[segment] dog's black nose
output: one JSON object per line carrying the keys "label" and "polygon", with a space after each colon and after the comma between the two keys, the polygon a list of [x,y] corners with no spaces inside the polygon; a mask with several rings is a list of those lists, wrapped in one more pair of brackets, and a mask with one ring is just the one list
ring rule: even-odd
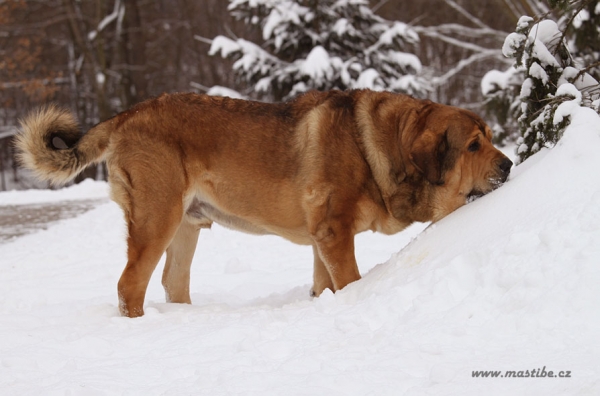
{"label": "dog's black nose", "polygon": [[505,158],[500,162],[499,166],[500,170],[505,174],[508,174],[513,164],[513,163],[510,159],[506,158]]}

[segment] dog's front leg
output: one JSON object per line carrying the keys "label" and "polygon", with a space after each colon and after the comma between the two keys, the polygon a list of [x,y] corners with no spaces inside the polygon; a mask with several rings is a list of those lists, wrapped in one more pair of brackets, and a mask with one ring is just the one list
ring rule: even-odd
{"label": "dog's front leg", "polygon": [[[360,275],[354,253],[354,236],[350,231],[351,228],[339,221],[332,220],[328,221],[326,220],[319,223],[312,234],[314,242],[315,250],[315,265],[315,283],[313,287],[313,293],[317,296],[326,288],[333,286],[333,291],[340,290],[350,283],[360,279]],[[318,267],[322,265],[326,269],[330,279],[326,279],[322,270]]]}
{"label": "dog's front leg", "polygon": [[318,297],[325,289],[335,290],[332,281],[330,274],[321,258],[316,245],[313,245],[314,263],[313,282],[313,286],[309,294],[314,297]]}

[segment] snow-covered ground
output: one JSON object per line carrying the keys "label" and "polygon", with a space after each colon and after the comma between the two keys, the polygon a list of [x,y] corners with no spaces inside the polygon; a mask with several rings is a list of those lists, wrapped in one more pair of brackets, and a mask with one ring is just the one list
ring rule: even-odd
{"label": "snow-covered ground", "polygon": [[[573,122],[556,148],[542,151],[514,170],[509,182],[500,189],[464,207],[422,232],[423,224],[392,237],[364,233],[357,238],[357,255],[364,278],[335,294],[325,292],[318,300],[308,297],[312,267],[311,249],[294,245],[276,237],[255,237],[218,228],[202,232],[194,261],[191,286],[193,305],[165,304],[158,267],[147,294],[146,316],[135,319],[118,317],[116,283],[125,262],[124,224],[119,208],[110,202],[80,216],[0,246],[0,394],[5,395],[377,395],[599,395],[600,389],[600,118],[590,109],[576,109]],[[106,185],[90,182],[58,192],[20,192],[0,194],[0,204],[106,196]],[[513,371],[529,378],[473,378],[475,370]],[[550,371],[571,377],[541,377]]]}
{"label": "snow-covered ground", "polygon": [[90,179],[87,179],[76,185],[66,188],[54,190],[36,190],[22,191],[16,190],[5,192],[0,192],[0,205],[36,204],[43,203],[53,203],[87,199],[99,199],[108,198],[108,185],[103,182],[97,182]]}

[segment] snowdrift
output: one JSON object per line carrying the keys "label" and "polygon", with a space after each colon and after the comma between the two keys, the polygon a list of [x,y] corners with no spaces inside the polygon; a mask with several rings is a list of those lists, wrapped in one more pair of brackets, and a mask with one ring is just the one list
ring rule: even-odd
{"label": "snowdrift", "polygon": [[192,306],[165,304],[159,283],[160,267],[150,286],[145,317],[134,319],[119,318],[116,303],[116,283],[125,262],[124,226],[119,209],[110,202],[79,217],[0,246],[0,393],[18,395],[61,394],[90,395],[136,394],[145,395],[220,394],[266,395],[413,395],[600,394],[600,309],[600,118],[592,110],[580,108],[573,111],[571,124],[557,147],[539,153],[514,170],[509,182],[494,192],[462,208],[426,230],[384,264],[380,264],[424,227],[418,226],[396,237],[359,236],[357,256],[364,278],[335,294],[325,292],[318,300],[307,297],[312,267],[310,248],[291,245],[275,237],[252,237],[218,228],[201,234],[192,274]]}

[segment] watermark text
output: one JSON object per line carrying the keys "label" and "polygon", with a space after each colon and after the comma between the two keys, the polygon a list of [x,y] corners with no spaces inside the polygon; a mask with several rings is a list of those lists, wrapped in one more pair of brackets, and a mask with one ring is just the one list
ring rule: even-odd
{"label": "watermark text", "polygon": [[504,371],[480,370],[476,370],[472,371],[472,377],[475,378],[571,378],[571,371],[567,370],[555,371],[546,369],[546,365],[545,367],[526,370],[521,370],[517,371],[509,370]]}

